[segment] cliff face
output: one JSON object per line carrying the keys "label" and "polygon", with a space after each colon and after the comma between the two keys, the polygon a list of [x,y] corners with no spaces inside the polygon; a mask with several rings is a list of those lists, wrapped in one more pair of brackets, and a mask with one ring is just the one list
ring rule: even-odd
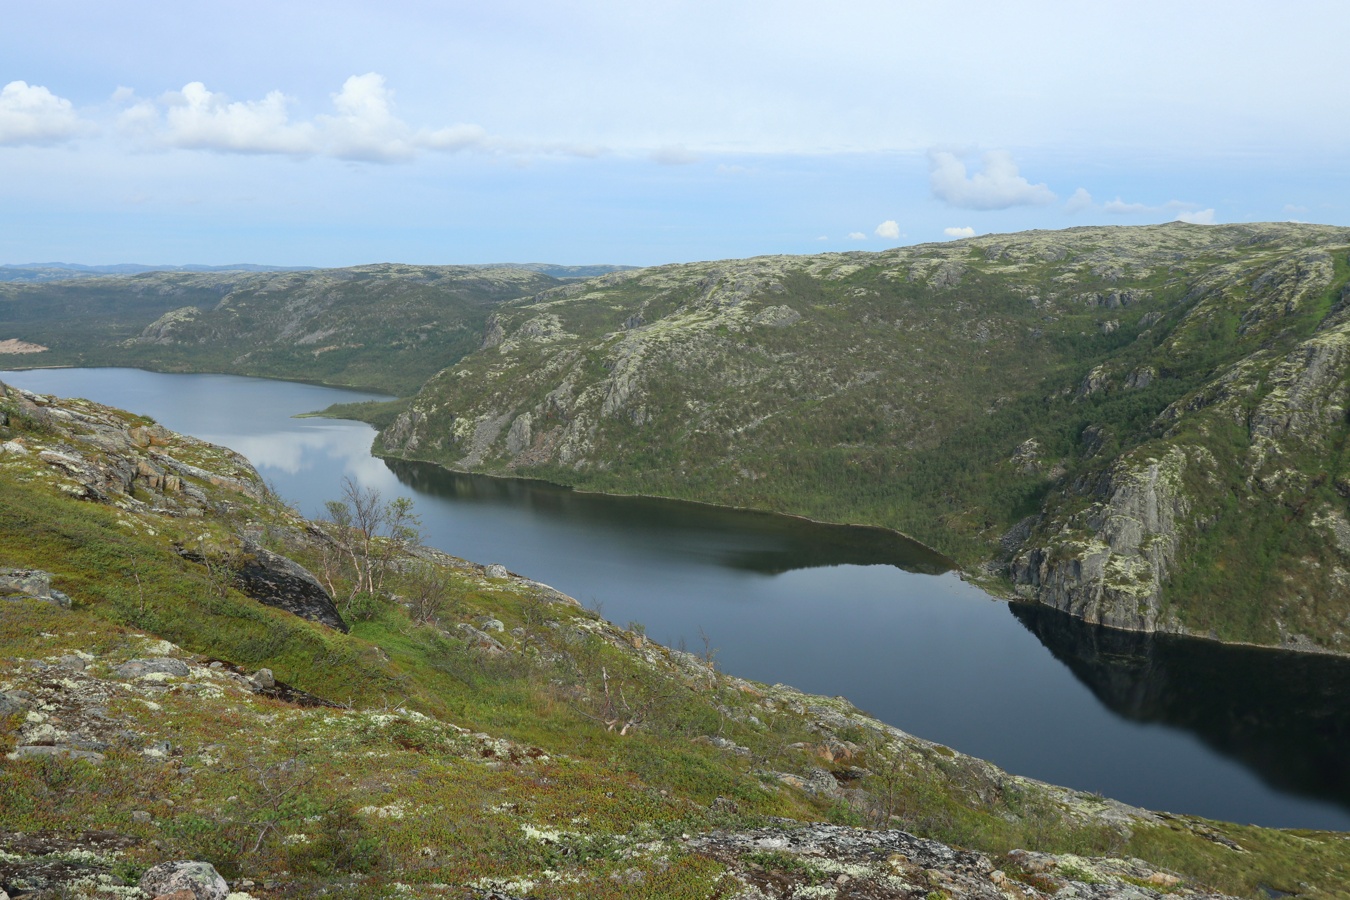
{"label": "cliff face", "polygon": [[1095,622],[1129,629],[1194,633],[1267,644],[1342,650],[1350,580],[1350,477],[1340,468],[1348,399],[1350,230],[1296,225],[1194,227],[1176,225],[1003,235],[885,252],[703,263],[618,273],[501,306],[479,350],[432,378],[376,445],[386,454],[428,460],[462,470],[530,475],[595,489],[687,497],[897,528],[975,567],[1006,577],[1018,594]]}

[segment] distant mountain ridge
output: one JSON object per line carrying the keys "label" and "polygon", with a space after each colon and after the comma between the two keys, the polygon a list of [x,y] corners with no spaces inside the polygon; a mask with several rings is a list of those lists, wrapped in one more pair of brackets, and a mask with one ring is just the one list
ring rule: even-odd
{"label": "distant mountain ridge", "polygon": [[212,266],[192,264],[180,265],[157,265],[135,264],[87,265],[57,262],[46,263],[0,264],[0,281],[39,282],[110,275],[132,275],[153,272],[192,272],[213,273],[236,272],[275,272],[308,271],[316,267],[296,266],[273,266],[245,263]]}
{"label": "distant mountain ridge", "polygon": [[[247,263],[216,265],[187,264],[181,265],[112,264],[108,265],[89,265],[59,262],[42,263],[0,264],[0,282],[42,282],[112,275],[133,275],[158,272],[225,273],[237,272],[262,273],[315,271],[323,267],[307,266],[277,266]],[[541,263],[489,263],[485,264],[472,264],[466,267],[484,269],[507,268],[523,269],[563,280],[588,278],[638,268],[634,266],[602,264],[576,265]]]}

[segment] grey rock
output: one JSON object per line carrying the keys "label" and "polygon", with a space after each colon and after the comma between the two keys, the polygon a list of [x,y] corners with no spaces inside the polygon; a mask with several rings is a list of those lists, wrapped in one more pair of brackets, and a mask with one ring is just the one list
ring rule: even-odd
{"label": "grey rock", "polygon": [[63,744],[54,745],[25,745],[16,747],[7,757],[12,760],[18,760],[28,758],[50,757],[76,759],[80,759],[95,763],[102,762],[105,758],[103,754],[95,751],[84,750]]}
{"label": "grey rock", "polygon": [[276,682],[273,672],[267,668],[261,668],[254,675],[250,677],[250,681],[259,689],[264,690],[269,690],[275,688]]}
{"label": "grey rock", "polygon": [[1156,379],[1157,373],[1152,367],[1144,366],[1134,370],[1126,377],[1125,386],[1130,389],[1138,389],[1147,387]]}
{"label": "grey rock", "polygon": [[4,568],[0,570],[0,599],[16,599],[30,598],[40,600],[67,609],[71,607],[71,598],[62,592],[51,587],[52,574],[41,570]]}
{"label": "grey rock", "polygon": [[[1182,475],[1189,461],[1185,452],[1175,446],[1159,458],[1120,459],[1095,487],[1096,501],[1077,518],[1047,526],[1057,533],[1037,535],[1011,562],[1011,576],[1018,593],[1093,623],[1140,631],[1176,631],[1181,627],[1163,614],[1162,591],[1180,544],[1179,523],[1186,522],[1191,502],[1182,489]],[[1083,530],[1093,536],[1084,540]]]}
{"label": "grey rock", "polygon": [[489,578],[507,578],[510,574],[506,567],[499,564],[492,564],[485,567],[484,571],[484,575]]}
{"label": "grey rock", "polygon": [[250,541],[245,541],[235,572],[235,585],[242,592],[258,601],[345,633],[350,629],[340,615],[329,594],[308,570],[286,557],[268,550]]}
{"label": "grey rock", "polygon": [[184,890],[192,891],[193,900],[225,900],[230,891],[226,882],[210,863],[198,861],[179,861],[163,863],[152,868],[145,873],[139,884],[140,889],[152,898]]}
{"label": "grey rock", "polygon": [[131,819],[134,823],[145,824],[152,822],[152,816],[148,811],[136,810],[131,813]]}
{"label": "grey rock", "polygon": [[478,625],[480,629],[486,632],[503,632],[505,629],[504,623],[495,618],[489,617],[480,618]]}
{"label": "grey rock", "polygon": [[488,634],[467,623],[461,623],[458,627],[464,634],[467,641],[473,646],[491,653],[498,653],[505,652],[505,646]]}
{"label": "grey rock", "polygon": [[169,657],[159,657],[151,659],[135,659],[122,664],[114,668],[112,677],[125,680],[133,680],[152,675],[165,675],[173,677],[187,677],[190,673],[190,667],[181,660]]}
{"label": "grey rock", "polygon": [[21,711],[25,708],[26,703],[25,698],[21,698],[16,692],[0,692],[0,717],[12,715]]}

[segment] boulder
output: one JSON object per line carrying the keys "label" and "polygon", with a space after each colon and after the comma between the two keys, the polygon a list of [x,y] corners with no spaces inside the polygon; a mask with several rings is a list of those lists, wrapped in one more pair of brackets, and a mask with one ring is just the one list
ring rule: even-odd
{"label": "boulder", "polygon": [[62,592],[51,587],[52,574],[41,570],[4,568],[0,572],[0,599],[17,599],[30,598],[40,600],[67,609],[71,607],[71,598]]}
{"label": "boulder", "polygon": [[225,900],[229,893],[228,884],[210,863],[198,861],[176,861],[159,864],[146,872],[139,883],[140,889],[151,898],[170,896],[186,891],[183,900]]}
{"label": "boulder", "polygon": [[282,609],[309,620],[346,633],[350,629],[341,617],[329,594],[308,570],[286,557],[268,550],[247,540],[238,559],[234,585],[242,592],[264,604]]}

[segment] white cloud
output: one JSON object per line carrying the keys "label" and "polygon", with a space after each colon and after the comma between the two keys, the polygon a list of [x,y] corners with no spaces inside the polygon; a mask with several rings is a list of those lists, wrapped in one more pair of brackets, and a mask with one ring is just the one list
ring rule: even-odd
{"label": "white cloud", "polygon": [[[151,142],[170,147],[234,153],[275,154],[303,157],[323,156],[356,161],[391,162],[410,160],[423,151],[455,152],[465,150],[525,150],[493,139],[480,126],[460,124],[436,129],[416,129],[394,114],[393,92],[377,72],[347,78],[340,91],[331,95],[334,113],[318,115],[311,121],[292,121],[288,111],[293,102],[279,91],[272,91],[260,100],[231,101],[225,94],[211,91],[201,82],[193,82],[154,101],[133,102],[119,117],[123,129]],[[113,98],[124,102],[131,99],[130,92],[120,88]],[[544,151],[582,153],[581,149],[559,147]]]}
{"label": "white cloud", "polygon": [[898,224],[895,220],[886,220],[878,225],[873,232],[882,239],[896,240],[902,237]]}
{"label": "white cloud", "polygon": [[952,238],[966,238],[975,236],[976,233],[973,227],[967,226],[963,227],[946,227],[943,232],[945,236]]}
{"label": "white cloud", "polygon": [[1175,221],[1185,222],[1185,223],[1201,225],[1211,225],[1215,224],[1215,210],[1212,208],[1207,209],[1187,212],[1182,212],[1178,214]]}
{"label": "white cloud", "polygon": [[1289,215],[1299,215],[1309,213],[1309,208],[1305,206],[1290,203],[1284,205],[1283,210],[1284,214]]}
{"label": "white cloud", "polygon": [[1064,208],[1066,213],[1073,214],[1089,209],[1093,206],[1093,199],[1090,193],[1086,189],[1079,187],[1067,201]]}
{"label": "white cloud", "polygon": [[1115,200],[1109,201],[1103,205],[1103,210],[1108,213],[1116,215],[1132,215],[1158,211],[1158,207],[1151,207],[1142,203],[1124,201],[1118,196]]}
{"label": "white cloud", "polygon": [[12,81],[0,89],[0,145],[41,145],[57,143],[72,138],[87,130],[87,126],[77,116],[70,101],[54,94],[46,87],[28,84],[23,81]]}
{"label": "white cloud", "polygon": [[1024,205],[1039,205],[1055,202],[1057,196],[1044,184],[1032,184],[1019,174],[1017,165],[1007,151],[989,151],[982,155],[983,171],[968,176],[965,163],[952,152],[931,150],[929,154],[931,191],[935,197],[959,208],[986,210],[1003,209]]}
{"label": "white cloud", "polygon": [[866,240],[866,236],[863,232],[851,232],[847,235],[847,239],[850,240],[857,241]]}
{"label": "white cloud", "polygon": [[700,161],[700,157],[686,148],[682,145],[669,145],[657,149],[651,155],[651,159],[655,162],[662,165],[686,165],[695,163]]}

